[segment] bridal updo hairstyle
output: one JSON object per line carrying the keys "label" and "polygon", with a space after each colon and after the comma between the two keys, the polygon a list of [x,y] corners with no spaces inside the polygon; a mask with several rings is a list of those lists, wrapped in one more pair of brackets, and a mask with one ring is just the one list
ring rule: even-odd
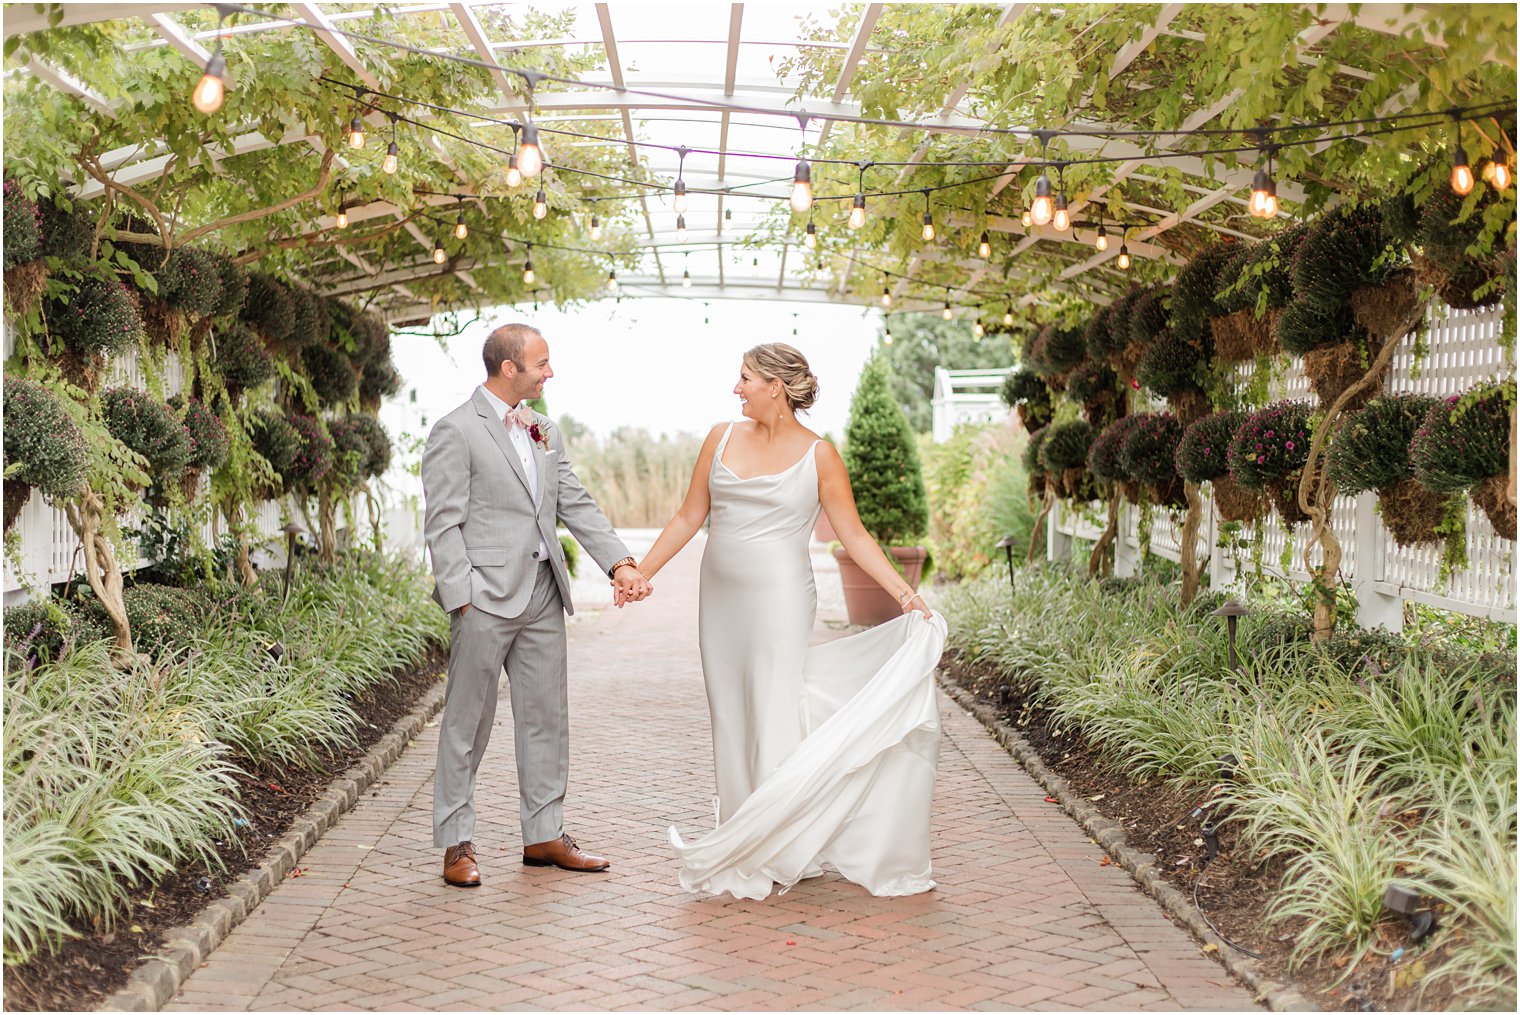
{"label": "bridal updo hairstyle", "polygon": [[744,354],[743,364],[766,381],[777,380],[781,382],[789,406],[795,411],[805,411],[815,403],[818,392],[818,380],[811,371],[805,357],[795,348],[782,343],[769,343],[756,346]]}

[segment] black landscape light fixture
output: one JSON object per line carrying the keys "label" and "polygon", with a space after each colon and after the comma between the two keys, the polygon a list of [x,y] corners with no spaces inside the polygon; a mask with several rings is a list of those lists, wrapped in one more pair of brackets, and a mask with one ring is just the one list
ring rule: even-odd
{"label": "black landscape light fixture", "polygon": [[1008,565],[1010,584],[1011,589],[1014,588],[1014,570],[1013,555],[1014,537],[1010,535],[999,540],[994,546],[1004,549]]}
{"label": "black landscape light fixture", "polygon": [[1237,652],[1237,634],[1238,618],[1246,615],[1250,612],[1248,608],[1234,599],[1229,599],[1221,607],[1213,612],[1214,616],[1226,618],[1228,637],[1229,666],[1232,671],[1240,671],[1239,658]]}
{"label": "black landscape light fixture", "polygon": [[1216,759],[1217,776],[1220,783],[1231,782],[1235,780],[1240,762],[1237,756],[1232,753],[1225,753]]}
{"label": "black landscape light fixture", "polygon": [[1437,927],[1436,913],[1431,908],[1422,908],[1423,899],[1418,890],[1411,886],[1400,882],[1391,882],[1385,892],[1384,904],[1390,910],[1404,917],[1410,925],[1410,939],[1412,943],[1419,943]]}

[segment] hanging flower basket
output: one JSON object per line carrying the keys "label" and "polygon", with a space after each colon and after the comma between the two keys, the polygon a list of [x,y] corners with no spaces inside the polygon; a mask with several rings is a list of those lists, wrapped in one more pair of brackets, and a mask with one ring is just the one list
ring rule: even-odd
{"label": "hanging flower basket", "polygon": [[1327,453],[1327,470],[1342,494],[1352,495],[1376,490],[1385,527],[1401,546],[1440,540],[1435,530],[1443,518],[1450,494],[1428,490],[1415,480],[1409,445],[1432,408],[1443,403],[1427,396],[1403,394],[1372,400],[1363,408],[1346,416]]}
{"label": "hanging flower basket", "polygon": [[1128,428],[1119,452],[1119,459],[1128,477],[1140,484],[1152,503],[1168,506],[1186,505],[1186,499],[1183,481],[1176,468],[1176,453],[1183,434],[1182,425],[1169,413],[1133,417],[1136,421]]}
{"label": "hanging flower basket", "polygon": [[1276,509],[1283,524],[1290,526],[1310,522],[1311,516],[1300,506],[1298,494],[1302,473],[1297,472],[1285,478],[1269,482],[1265,488],[1266,494]]}
{"label": "hanging flower basket", "polygon": [[[1304,372],[1322,407],[1329,408],[1349,388],[1364,377],[1382,349],[1384,340],[1365,334],[1356,341],[1338,344],[1313,350],[1304,354]],[[1390,363],[1384,365],[1376,382],[1350,400],[1344,408],[1355,411],[1379,395],[1391,367]]]}
{"label": "hanging flower basket", "polygon": [[1496,531],[1507,540],[1516,538],[1516,514],[1506,495],[1509,465],[1512,454],[1510,420],[1516,397],[1514,380],[1503,383],[1484,385],[1435,405],[1422,422],[1409,448],[1416,478],[1428,489],[1440,493],[1467,491],[1473,500],[1487,514]]}
{"label": "hanging flower basket", "polygon": [[1260,491],[1244,488],[1230,477],[1227,461],[1228,448],[1235,433],[1246,420],[1246,414],[1238,411],[1221,411],[1198,420],[1187,426],[1177,447],[1175,461],[1178,473],[1188,482],[1212,484],[1215,507],[1225,521],[1254,522],[1266,509],[1265,500]]}
{"label": "hanging flower basket", "polygon": [[1355,290],[1349,298],[1355,320],[1371,334],[1383,340],[1395,340],[1401,338],[1419,322],[1424,308],[1419,296],[1420,290],[1414,269],[1402,268],[1392,273],[1382,285]]}
{"label": "hanging flower basket", "polygon": [[[1401,547],[1441,541],[1441,536],[1436,530],[1444,518],[1447,504],[1451,496],[1430,491],[1411,478],[1377,490],[1376,497],[1380,508],[1383,525]],[[1511,524],[1513,524],[1514,510],[1511,506]]]}
{"label": "hanging flower basket", "polygon": [[1226,521],[1254,523],[1266,512],[1267,505],[1260,491],[1251,490],[1240,485],[1226,474],[1211,481],[1214,505],[1221,518]]}
{"label": "hanging flower basket", "polygon": [[4,529],[10,530],[36,487],[55,500],[76,496],[84,489],[90,453],[84,437],[57,395],[41,384],[25,378],[6,376],[3,384],[4,406],[3,434],[4,442],[4,464],[7,470],[17,467],[4,482]]}
{"label": "hanging flower basket", "polygon": [[1496,533],[1506,540],[1516,540],[1517,508],[1507,498],[1507,477],[1500,475],[1490,477],[1482,481],[1471,490],[1470,496],[1488,518]]}
{"label": "hanging flower basket", "polygon": [[1232,437],[1227,455],[1230,478],[1247,489],[1263,489],[1278,510],[1285,524],[1296,524],[1310,519],[1298,504],[1298,487],[1313,436],[1310,404],[1300,401],[1284,401],[1275,403],[1249,415]]}

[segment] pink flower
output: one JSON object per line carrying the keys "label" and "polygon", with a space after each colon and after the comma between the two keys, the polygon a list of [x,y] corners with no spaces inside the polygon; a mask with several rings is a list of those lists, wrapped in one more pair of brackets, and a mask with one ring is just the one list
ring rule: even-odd
{"label": "pink flower", "polygon": [[1286,442],[1286,449],[1290,451],[1294,449],[1295,445],[1292,440]]}

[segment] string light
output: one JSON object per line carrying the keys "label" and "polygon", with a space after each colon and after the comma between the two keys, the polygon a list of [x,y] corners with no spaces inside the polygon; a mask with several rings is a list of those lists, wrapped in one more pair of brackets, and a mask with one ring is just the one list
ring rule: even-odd
{"label": "string light", "polygon": [[394,175],[399,167],[399,149],[396,139],[396,115],[390,114],[390,120],[392,131],[392,138],[388,145],[386,154],[382,163],[382,171],[388,175]]}
{"label": "string light", "polygon": [[674,184],[673,201],[673,208],[679,214],[684,213],[688,206],[687,191],[687,186],[684,180],[684,159],[690,151],[683,146],[676,150],[679,158],[678,171],[678,177]]}
{"label": "string light", "polygon": [[1030,210],[1026,209],[1022,212],[1021,219],[1021,223],[1025,228],[1029,228],[1032,223],[1032,218]]}
{"label": "string light", "polygon": [[1461,139],[1461,119],[1453,112],[1453,117],[1456,121],[1456,145],[1453,155],[1453,165],[1450,177],[1450,184],[1454,192],[1460,196],[1466,196],[1473,190],[1475,183],[1474,175],[1469,164],[1469,160]]}
{"label": "string light", "polygon": [[947,298],[944,304],[942,312],[942,318],[947,321],[951,320],[953,316],[953,312],[950,302]]}
{"label": "string light", "polygon": [[985,334],[985,327],[979,319],[973,323],[973,333],[976,340],[980,341]]}
{"label": "string light", "polygon": [[981,234],[978,249],[979,256],[984,260],[990,257],[991,253],[990,237],[988,232],[984,230]]}
{"label": "string light", "polygon": [[1042,172],[1036,184],[1035,194],[1028,213],[1033,224],[1042,226],[1048,224],[1052,218],[1055,210],[1055,206],[1052,195],[1052,186],[1047,175]]}
{"label": "string light", "polygon": [[1109,245],[1105,227],[1100,221],[1097,231],[1095,242],[1095,248],[1101,252],[1106,251]]}
{"label": "string light", "polygon": [[457,239],[462,240],[466,239],[468,235],[468,228],[464,220],[462,209],[458,214],[454,230],[454,234]]}
{"label": "string light", "polygon": [[1128,270],[1132,262],[1127,246],[1127,235],[1121,239],[1121,244],[1118,255],[1117,260],[1118,267],[1122,270]]}
{"label": "string light", "polygon": [[848,229],[857,230],[863,226],[866,220],[866,202],[864,193],[858,192],[853,199],[852,208],[847,223]]}
{"label": "string light", "polygon": [[530,179],[538,175],[542,170],[545,160],[539,143],[538,130],[535,124],[530,121],[524,125],[522,133],[522,143],[517,153],[517,167],[523,179]]}
{"label": "string light", "polygon": [[432,259],[434,263],[440,265],[444,264],[447,259],[447,255],[440,241],[435,241],[435,246],[432,252]]}
{"label": "string light", "polygon": [[[209,115],[218,111],[224,103],[226,88],[225,80],[226,66],[220,35],[218,35],[217,43],[192,94],[192,103],[195,109],[204,114]],[[220,33],[225,13],[222,5],[218,5],[218,33]]]}
{"label": "string light", "polygon": [[1268,148],[1262,165],[1258,167],[1254,177],[1248,207],[1249,213],[1254,217],[1265,219],[1272,219],[1278,214],[1278,203],[1275,181],[1270,171],[1272,151]]}
{"label": "string light", "polygon": [[1011,303],[1006,309],[1003,318],[1003,322],[1004,326],[1011,326],[1014,322],[1011,306]]}
{"label": "string light", "polygon": [[689,269],[683,269],[682,288],[686,289],[690,289],[692,285],[692,280],[690,274]]}
{"label": "string light", "polygon": [[810,209],[813,202],[810,164],[804,159],[799,159],[795,168],[793,185],[790,196],[790,203],[793,211],[800,214]]}
{"label": "string light", "polygon": [[541,220],[545,218],[548,212],[548,208],[546,194],[541,186],[537,191],[534,201],[533,210],[533,214],[535,219]]}
{"label": "string light", "polygon": [[1507,189],[1512,181],[1512,173],[1506,160],[1491,158],[1484,168],[1483,177],[1495,190],[1502,192]]}
{"label": "string light", "polygon": [[523,178],[518,165],[518,157],[515,151],[509,157],[506,181],[509,188],[515,188],[521,185]]}
{"label": "string light", "polygon": [[350,147],[355,150],[362,149],[365,144],[364,124],[361,116],[355,115],[351,120],[349,127],[348,142]]}
{"label": "string light", "polygon": [[676,233],[678,241],[684,241],[687,234],[687,227],[684,215],[678,215],[676,222]]}
{"label": "string light", "polygon": [[1063,232],[1069,230],[1071,225],[1066,196],[1063,189],[1055,199],[1055,208],[1052,223],[1055,229]]}
{"label": "string light", "polygon": [[610,269],[607,279],[606,286],[609,292],[616,293],[619,288],[619,284],[616,275],[615,269]]}
{"label": "string light", "polygon": [[593,242],[600,241],[602,234],[601,224],[597,215],[593,213],[590,218],[589,233],[589,237]]}
{"label": "string light", "polygon": [[339,209],[336,216],[336,227],[339,229],[346,229],[349,223],[349,218],[346,210],[346,206],[340,205]]}
{"label": "string light", "polygon": [[522,279],[525,285],[532,285],[535,281],[535,274],[533,268],[531,255],[532,243],[527,244],[527,252]]}
{"label": "string light", "polygon": [[810,219],[806,226],[803,243],[810,250],[816,249],[817,243],[817,234],[814,222]]}
{"label": "string light", "polygon": [[930,205],[931,198],[930,197],[931,192],[928,188],[923,191],[926,203],[926,208],[923,217],[921,234],[924,241],[931,242],[935,239],[935,232]]}
{"label": "string light", "polygon": [[884,274],[882,281],[881,303],[883,307],[891,307],[892,298],[887,278]]}

